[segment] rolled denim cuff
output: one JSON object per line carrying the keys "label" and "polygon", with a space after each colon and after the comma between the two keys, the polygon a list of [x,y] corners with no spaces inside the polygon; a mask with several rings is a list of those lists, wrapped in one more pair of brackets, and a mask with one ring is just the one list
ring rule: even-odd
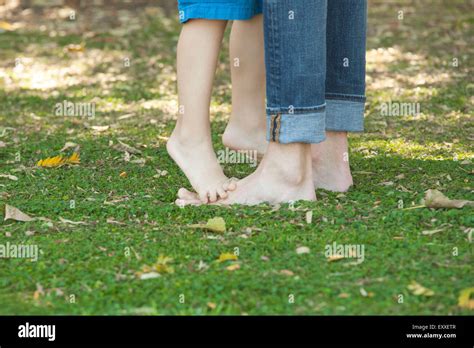
{"label": "rolled denim cuff", "polygon": [[319,143],[325,140],[325,112],[324,108],[320,108],[315,111],[300,113],[272,113],[267,111],[267,140],[284,144],[295,143]]}
{"label": "rolled denim cuff", "polygon": [[329,131],[364,132],[364,115],[365,103],[363,97],[359,101],[349,100],[326,99],[326,130]]}

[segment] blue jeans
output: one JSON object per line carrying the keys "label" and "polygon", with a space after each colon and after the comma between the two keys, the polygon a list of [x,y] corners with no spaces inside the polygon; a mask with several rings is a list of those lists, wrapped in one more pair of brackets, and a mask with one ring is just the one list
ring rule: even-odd
{"label": "blue jeans", "polygon": [[282,143],[317,143],[325,140],[325,131],[337,131],[358,132],[363,131],[365,96],[365,63],[366,41],[367,0],[264,0],[265,59],[267,79],[267,140]]}

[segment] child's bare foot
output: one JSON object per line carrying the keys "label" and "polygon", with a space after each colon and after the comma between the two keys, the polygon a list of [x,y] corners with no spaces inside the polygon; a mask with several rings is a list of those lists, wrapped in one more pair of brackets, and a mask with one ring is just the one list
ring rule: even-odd
{"label": "child's bare foot", "polygon": [[346,192],[353,184],[349,163],[347,132],[334,132],[328,131],[324,142],[312,145],[312,166],[314,182],[315,187],[337,192]]}
{"label": "child's bare foot", "polygon": [[[237,187],[233,192],[228,192],[228,198],[219,200],[214,204],[224,205],[237,204],[254,205],[266,202],[273,204],[292,201],[305,200],[310,200],[312,201],[316,199],[313,182],[311,174],[311,161],[310,146],[305,144],[290,144],[284,145],[271,142],[268,147],[268,150],[260,165],[254,173],[237,183]],[[184,189],[180,189],[176,203],[181,206],[190,204],[197,205],[202,204],[197,195]]]}
{"label": "child's bare foot", "polygon": [[[244,120],[241,118],[233,116],[229,122],[222,137],[223,144],[230,149],[237,151],[245,150],[250,151],[256,151],[258,159],[262,158],[269,143],[266,140],[266,130],[264,126],[258,126],[254,127],[251,125],[247,125],[241,124]],[[265,114],[259,117],[265,118]]]}
{"label": "child's bare foot", "polygon": [[192,186],[196,191],[201,202],[206,203],[211,202],[216,202],[218,198],[227,198],[227,191],[235,189],[235,183],[230,181],[224,174],[222,169],[219,164],[215,153],[213,149],[210,137],[207,139],[182,139],[175,131],[168,140],[167,145],[167,150],[169,154],[188,178]]}

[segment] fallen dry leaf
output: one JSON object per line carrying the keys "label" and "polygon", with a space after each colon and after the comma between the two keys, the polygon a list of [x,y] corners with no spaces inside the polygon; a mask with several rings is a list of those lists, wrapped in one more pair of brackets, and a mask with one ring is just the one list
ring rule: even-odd
{"label": "fallen dry leaf", "polygon": [[120,177],[125,178],[127,177],[127,172],[121,172],[119,175]]}
{"label": "fallen dry leaf", "polygon": [[221,253],[217,261],[220,262],[224,262],[229,260],[233,260],[234,261],[238,260],[238,256],[232,253]]}
{"label": "fallen dry leaf", "polygon": [[63,152],[72,148],[75,148],[75,152],[77,152],[79,149],[79,145],[73,142],[66,142],[62,149],[61,148],[60,152]]}
{"label": "fallen dry leaf", "polygon": [[60,167],[65,165],[76,164],[80,164],[80,157],[78,153],[73,153],[70,157],[66,157],[60,156],[51,157],[38,161],[37,166],[41,167],[54,168]]}
{"label": "fallen dry leaf", "polygon": [[215,309],[217,307],[215,303],[211,302],[208,302],[207,305],[210,309]]}
{"label": "fallen dry leaf", "polygon": [[70,44],[65,47],[65,51],[69,52],[73,52],[75,53],[80,52],[84,52],[85,48],[85,45],[83,44]]}
{"label": "fallen dry leaf", "polygon": [[135,273],[141,279],[148,279],[155,278],[163,274],[168,273],[174,273],[174,268],[169,265],[173,260],[172,258],[162,255],[160,255],[157,260],[154,264],[150,266],[146,265],[142,266],[141,271]]}
{"label": "fallen dry leaf", "polygon": [[139,275],[139,279],[141,280],[145,280],[157,278],[161,276],[159,273],[155,272],[151,272],[147,273],[140,273]]}
{"label": "fallen dry leaf", "polygon": [[461,291],[458,300],[458,306],[462,308],[465,308],[473,310],[474,308],[474,299],[471,299],[471,295],[474,294],[474,287],[470,287],[472,288],[468,288]]}
{"label": "fallen dry leaf", "polygon": [[103,132],[109,129],[111,127],[108,125],[104,126],[93,126],[90,128],[96,132]]}
{"label": "fallen dry leaf", "polygon": [[434,292],[431,290],[423,286],[415,281],[411,281],[413,282],[409,285],[408,284],[408,288],[414,295],[419,296],[424,296],[429,297],[434,295]]}
{"label": "fallen dry leaf", "polygon": [[343,255],[330,255],[332,256],[327,257],[328,262],[332,262],[337,261],[345,258],[344,257]]}
{"label": "fallen dry leaf", "polygon": [[87,225],[87,223],[82,221],[73,221],[59,217],[59,220],[63,223],[74,225]]}
{"label": "fallen dry leaf", "polygon": [[306,214],[306,222],[307,224],[311,224],[312,222],[313,215],[313,211],[307,211]]}
{"label": "fallen dry leaf", "polygon": [[6,143],[2,141],[0,141],[0,148],[5,148],[6,147]]}
{"label": "fallen dry leaf", "polygon": [[113,145],[112,148],[118,151],[123,152],[127,152],[131,154],[140,154],[142,153],[141,150],[135,148],[129,145],[124,143],[119,140],[118,143],[118,144]]}
{"label": "fallen dry leaf", "polygon": [[5,178],[9,179],[13,181],[18,181],[18,177],[14,176],[15,175],[5,174],[0,174],[0,178]]}
{"label": "fallen dry leaf", "polygon": [[0,21],[0,33],[3,29],[3,31],[12,31],[14,30],[14,26],[13,25],[9,23],[4,21]]}
{"label": "fallen dry leaf", "polygon": [[200,228],[208,230],[214,232],[219,233],[223,233],[226,231],[226,227],[225,220],[221,217],[216,217],[208,220],[206,224],[195,224],[188,226],[191,228]]}
{"label": "fallen dry leaf", "polygon": [[281,270],[279,273],[286,276],[292,276],[295,274],[292,271],[284,269],[285,270]]}
{"label": "fallen dry leaf", "polygon": [[425,206],[429,208],[461,208],[465,206],[474,206],[474,202],[466,200],[452,200],[448,198],[439,191],[435,189],[431,189],[426,192],[424,202]]}
{"label": "fallen dry leaf", "polygon": [[424,235],[432,235],[436,233],[444,231],[444,228],[442,228],[440,229],[431,230],[427,230],[420,232]]}
{"label": "fallen dry leaf", "polygon": [[9,220],[9,219],[17,221],[26,222],[33,221],[34,219],[21,211],[15,207],[5,204],[5,214],[4,221]]}
{"label": "fallen dry leaf", "polygon": [[236,263],[235,263],[231,265],[230,265],[227,267],[225,268],[229,271],[234,271],[240,269],[240,264]]}
{"label": "fallen dry leaf", "polygon": [[310,249],[309,248],[305,246],[301,246],[296,249],[296,253],[299,254],[306,254],[310,253]]}

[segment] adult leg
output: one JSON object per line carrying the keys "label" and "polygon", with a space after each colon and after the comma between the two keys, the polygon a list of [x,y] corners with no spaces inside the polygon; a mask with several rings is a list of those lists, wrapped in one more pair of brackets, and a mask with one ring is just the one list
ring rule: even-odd
{"label": "adult leg", "polygon": [[[315,200],[315,196],[311,168],[310,144],[323,141],[325,137],[325,114],[326,26],[327,0],[268,0],[264,2],[266,82],[267,86],[267,139],[270,143],[263,159],[256,171],[247,178],[238,182],[236,190],[229,193],[229,198],[217,202],[221,204],[255,204],[265,202],[274,203],[301,200]],[[182,189],[178,204],[194,203],[187,192]]]}
{"label": "adult leg", "polygon": [[313,169],[314,182],[316,187],[336,191],[346,191],[353,183],[349,163],[348,132],[358,132],[363,131],[363,120],[365,96],[365,67],[367,4],[367,0],[329,0],[328,5],[327,28],[327,64],[326,87],[326,141],[312,145]]}
{"label": "adult leg", "polygon": [[265,77],[263,19],[263,15],[258,15],[249,20],[233,22],[230,40],[230,56],[232,83],[232,114],[223,136],[224,145],[235,150],[248,150],[255,151],[262,156],[267,146],[265,138],[265,129],[266,125],[264,116],[265,110]]}
{"label": "adult leg", "polygon": [[176,126],[167,144],[169,154],[183,171],[204,203],[217,201],[217,196],[226,197],[226,185],[227,179],[217,160],[212,144],[210,127],[209,112],[212,88],[220,48],[227,21],[203,20],[191,20],[184,24],[179,40],[177,52],[178,90],[180,109]]}

